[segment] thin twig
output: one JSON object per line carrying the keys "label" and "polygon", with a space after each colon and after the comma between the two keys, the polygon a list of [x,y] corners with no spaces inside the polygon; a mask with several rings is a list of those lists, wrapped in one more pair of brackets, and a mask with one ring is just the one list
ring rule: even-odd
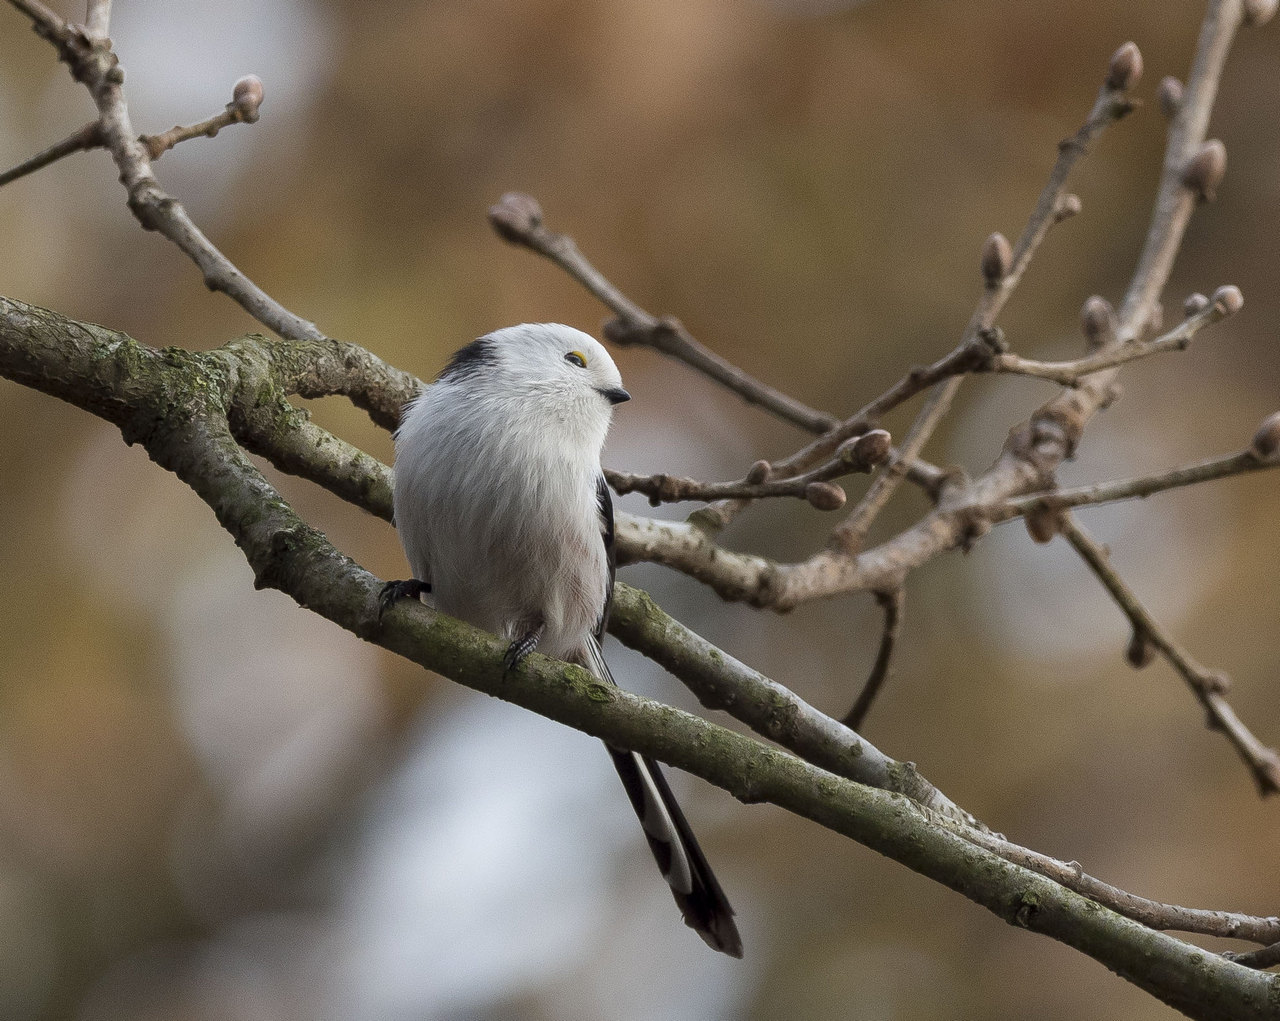
{"label": "thin twig", "polygon": [[688,364],[743,398],[810,432],[821,433],[830,429],[837,421],[833,415],[816,410],[756,379],[701,344],[675,319],[655,317],[630,300],[587,260],[571,237],[551,231],[544,226],[541,207],[531,196],[510,192],[489,210],[490,221],[497,233],[506,241],[523,246],[555,263],[609,308],[617,317],[605,325],[605,335],[615,343],[646,345]]}
{"label": "thin twig", "polygon": [[899,452],[902,460],[893,461],[879,472],[853,512],[832,531],[828,548],[853,556],[861,550],[871,525],[880,511],[888,502],[906,476],[905,462],[916,459],[939,421],[949,409],[950,397],[941,387],[931,392],[924,406],[914,422]]}
{"label": "thin twig", "polygon": [[0,174],[0,187],[45,167],[60,159],[77,152],[88,150],[103,146],[103,138],[99,122],[95,121],[84,126],[66,138]]}
{"label": "thin twig", "polygon": [[1024,375],[1049,380],[1068,387],[1078,387],[1082,379],[1091,374],[1159,353],[1186,350],[1197,333],[1206,326],[1218,322],[1240,309],[1241,301],[1238,289],[1228,286],[1219,289],[1203,310],[1188,317],[1171,330],[1154,339],[1113,345],[1093,354],[1072,361],[1048,362],[1024,358],[1011,353],[1000,353],[993,356],[989,363],[978,367],[976,371],[989,371]]}
{"label": "thin twig", "polygon": [[60,58],[68,63],[76,80],[85,85],[98,108],[104,143],[120,172],[120,179],[127,191],[129,208],[144,228],[158,231],[181,249],[200,269],[207,287],[225,293],[242,306],[252,317],[284,338],[319,340],[325,338],[318,327],[291,312],[251,281],[202,233],[179,202],[160,188],[151,167],[148,149],[133,129],[122,86],[124,76],[107,39],[90,40],[79,27],[67,23],[37,0],[10,0],[11,4],[31,18],[38,32],[57,47]]}
{"label": "thin twig", "polygon": [[189,126],[176,125],[167,131],[154,135],[141,135],[139,141],[145,146],[152,161],[158,160],[162,154],[181,142],[198,137],[214,138],[222,128],[237,123],[256,123],[259,118],[259,109],[263,96],[262,84],[256,76],[247,76],[236,83],[233,90],[233,99],[225,107],[223,111],[205,120]]}
{"label": "thin twig", "polygon": [[1224,952],[1222,956],[1228,960],[1241,965],[1257,969],[1265,969],[1280,964],[1280,941],[1255,951],[1249,952]]}
{"label": "thin twig", "polygon": [[1164,931],[1175,931],[1268,943],[1280,938],[1280,917],[1263,917],[1223,911],[1183,907],[1144,898],[1106,883],[1086,873],[1078,862],[1064,862],[1008,841],[998,834],[975,830],[962,834],[970,841],[991,850],[1006,860],[1027,868],[1153,929]]}
{"label": "thin twig", "polygon": [[901,627],[902,613],[905,601],[905,589],[898,588],[890,591],[876,594],[884,613],[884,621],[881,640],[876,659],[860,693],[852,706],[841,722],[852,730],[860,731],[871,706],[887,678]]}
{"label": "thin twig", "polygon": [[38,0],[10,0],[11,5],[29,17],[33,22],[38,31],[52,32],[60,34],[65,33],[68,28],[68,22],[44,4]]}
{"label": "thin twig", "polygon": [[[695,500],[708,501],[729,498],[747,498],[754,499],[787,496],[805,499],[819,510],[833,510],[843,503],[843,491],[827,483],[844,475],[869,472],[889,458],[892,450],[889,433],[884,430],[871,430],[842,446],[833,460],[804,475],[777,480],[770,478],[771,466],[763,461],[757,463],[744,479],[735,482],[707,483],[688,478],[663,474],[645,476],[606,469],[605,476],[610,486],[621,496],[635,491],[648,495],[651,505]],[[832,506],[832,498],[838,498],[838,503]]]}
{"label": "thin twig", "polygon": [[1074,507],[1098,505],[1126,499],[1140,498],[1171,489],[1267,469],[1280,468],[1280,458],[1265,459],[1250,447],[1239,452],[1145,476],[1021,496],[1012,498],[992,513],[992,523],[1041,510],[1051,512]]}
{"label": "thin twig", "polygon": [[[1238,718],[1222,694],[1229,686],[1229,679],[1221,672],[1208,669],[1197,662],[1162,628],[1111,565],[1108,551],[1079,526],[1069,514],[1064,514],[1060,530],[1103,584],[1128,618],[1134,631],[1134,645],[1146,645],[1160,652],[1184,679],[1207,712],[1209,726],[1224,733],[1250,770],[1262,795],[1280,793],[1280,758],[1274,750],[1261,743]],[[1142,658],[1131,654],[1131,658],[1140,663]]]}
{"label": "thin twig", "polygon": [[[983,338],[1020,281],[1038,247],[1053,226],[1074,213],[1079,203],[1066,192],[1066,179],[1091,142],[1108,126],[1134,109],[1126,91],[1133,81],[1115,83],[1108,75],[1083,126],[1070,138],[1060,143],[1058,158],[1002,274],[990,279],[957,347],[931,366],[914,369],[855,414],[774,467],[779,475],[803,471],[825,458],[844,440],[878,423],[881,417],[923,390],[936,386],[934,399],[928,411],[922,410],[911,432],[918,437],[917,449],[922,449],[936,425],[946,413],[958,389],[962,373],[975,370],[989,356]],[[866,531],[882,503],[856,507],[857,527],[845,530],[851,535]],[[726,503],[715,508],[717,519],[727,525],[747,504],[740,502]],[[898,483],[894,481],[881,488],[891,495]]]}

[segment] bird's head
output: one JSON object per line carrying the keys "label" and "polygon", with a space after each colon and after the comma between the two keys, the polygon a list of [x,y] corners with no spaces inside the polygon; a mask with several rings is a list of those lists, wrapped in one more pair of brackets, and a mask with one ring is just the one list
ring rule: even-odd
{"label": "bird's head", "polygon": [[612,406],[631,399],[624,387],[616,365],[606,349],[588,334],[562,324],[524,324],[498,330],[480,338],[458,351],[440,376],[440,380],[477,388],[504,387],[512,397],[522,396],[578,405],[583,412],[599,412],[607,418]]}

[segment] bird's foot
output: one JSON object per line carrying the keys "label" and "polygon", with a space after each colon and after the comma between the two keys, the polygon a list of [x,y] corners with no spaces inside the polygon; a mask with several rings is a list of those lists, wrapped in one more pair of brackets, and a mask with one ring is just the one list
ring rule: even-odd
{"label": "bird's foot", "polygon": [[510,672],[516,669],[526,656],[535,650],[544,632],[544,626],[540,625],[515,640],[509,645],[504,657],[505,672]]}
{"label": "bird's foot", "polygon": [[387,582],[380,591],[378,598],[379,609],[378,614],[379,619],[396,602],[402,599],[411,598],[418,599],[422,594],[432,592],[430,583],[416,579],[409,579]]}

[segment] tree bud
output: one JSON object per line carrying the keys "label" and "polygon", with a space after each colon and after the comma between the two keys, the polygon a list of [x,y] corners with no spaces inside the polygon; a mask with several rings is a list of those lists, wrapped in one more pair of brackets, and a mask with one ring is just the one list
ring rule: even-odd
{"label": "tree bud", "polygon": [[1061,516],[1060,511],[1044,507],[1035,507],[1024,515],[1023,521],[1029,535],[1035,542],[1043,544],[1049,542],[1059,533],[1061,524]]}
{"label": "tree bud", "polygon": [[1125,655],[1130,665],[1137,669],[1141,669],[1149,665],[1154,659],[1156,655],[1156,650],[1149,640],[1144,629],[1134,629],[1127,647]]}
{"label": "tree bud", "polygon": [[1188,296],[1184,303],[1184,311],[1186,318],[1190,318],[1204,311],[1210,304],[1209,299],[1204,295],[1198,292],[1195,292]]}
{"label": "tree bud", "polygon": [[1157,99],[1163,113],[1169,118],[1174,117],[1181,109],[1184,98],[1184,86],[1180,80],[1172,76],[1165,76],[1157,88]]}
{"label": "tree bud", "polygon": [[1215,139],[1211,139],[1203,143],[1199,150],[1187,163],[1182,174],[1182,182],[1184,186],[1196,193],[1199,201],[1212,201],[1226,171],[1226,151],[1222,141]]}
{"label": "tree bud", "polygon": [[771,472],[772,468],[771,464],[765,460],[758,460],[751,467],[746,475],[745,480],[748,484],[757,485],[767,481]]}
{"label": "tree bud", "polygon": [[1081,328],[1089,347],[1095,349],[1110,344],[1114,337],[1116,326],[1115,314],[1112,305],[1104,298],[1095,294],[1086,300],[1081,309]]}
{"label": "tree bud", "polygon": [[1132,88],[1141,78],[1143,67],[1142,56],[1136,44],[1130,40],[1121,46],[1113,53],[1110,59],[1106,84],[1109,89],[1122,91]]}
{"label": "tree bud", "polygon": [[846,440],[837,448],[836,455],[839,460],[853,469],[861,471],[869,471],[888,460],[892,442],[890,434],[885,429],[872,429],[860,435]]}
{"label": "tree bud", "polygon": [[1239,288],[1233,285],[1225,285],[1217,289],[1212,296],[1213,307],[1224,316],[1233,315],[1243,307],[1243,297]]}
{"label": "tree bud", "polygon": [[999,232],[993,232],[984,243],[981,255],[981,268],[983,276],[989,287],[1001,282],[1009,271],[1012,255],[1009,241]]}
{"label": "tree bud", "polygon": [[1265,418],[1252,438],[1251,449],[1259,458],[1268,459],[1275,457],[1280,450],[1280,410]]}
{"label": "tree bud", "polygon": [[261,80],[255,75],[247,75],[236,82],[233,88],[233,98],[231,106],[243,122],[252,123],[257,122],[259,115],[259,109],[264,97],[264,89]]}
{"label": "tree bud", "polygon": [[847,498],[843,488],[831,482],[810,482],[804,489],[804,497],[816,510],[829,511],[837,510],[845,504]]}
{"label": "tree bud", "polygon": [[515,192],[510,192],[503,195],[497,204],[490,207],[488,215],[491,226],[504,240],[514,243],[523,243],[528,235],[541,224],[543,215],[539,203],[532,197],[526,194]]}
{"label": "tree bud", "polygon": [[883,429],[872,429],[855,440],[854,451],[862,463],[868,468],[874,468],[887,461],[891,450],[892,438],[889,432]]}

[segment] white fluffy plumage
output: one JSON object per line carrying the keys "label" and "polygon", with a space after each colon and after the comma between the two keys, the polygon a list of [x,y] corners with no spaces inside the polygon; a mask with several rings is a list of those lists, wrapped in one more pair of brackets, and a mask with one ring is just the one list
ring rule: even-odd
{"label": "white fluffy plumage", "polygon": [[[599,462],[614,406],[630,398],[606,349],[586,333],[559,324],[527,324],[498,330],[458,350],[437,380],[405,407],[397,433],[393,514],[415,580],[389,583],[383,597],[390,599],[429,590],[434,607],[507,639],[509,666],[532,650],[582,665],[612,683],[599,644],[611,600],[614,573],[612,504]],[[608,748],[656,858],[687,923],[713,948],[737,957],[743,953],[730,908],[656,762],[642,755]]]}
{"label": "white fluffy plumage", "polygon": [[[436,608],[513,641],[542,625],[539,650],[558,659],[572,659],[599,621],[608,593],[610,571],[601,537],[597,489],[601,454],[615,402],[627,399],[618,370],[607,351],[590,336],[562,325],[522,325],[498,331],[462,349],[436,381],[407,406],[396,436],[395,511],[397,526],[415,577],[430,584]],[[575,352],[586,362],[583,368],[565,357]]]}

